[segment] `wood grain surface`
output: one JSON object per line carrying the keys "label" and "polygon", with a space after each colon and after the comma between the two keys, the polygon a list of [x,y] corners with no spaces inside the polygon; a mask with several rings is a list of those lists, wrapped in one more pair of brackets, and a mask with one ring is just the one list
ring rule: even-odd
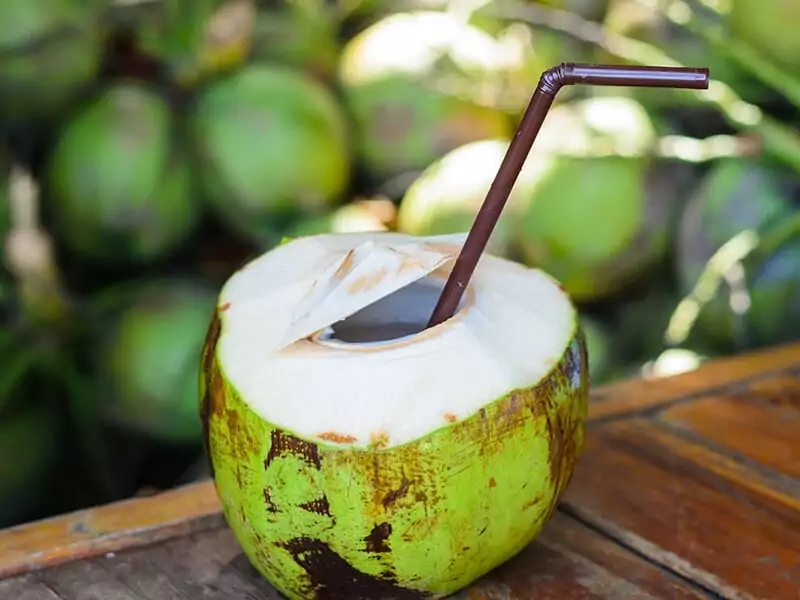
{"label": "wood grain surface", "polygon": [[[261,579],[247,561],[227,528],[216,528],[174,539],[151,547],[112,555],[95,557],[0,581],[0,598],[27,600],[182,600],[195,599],[218,600],[278,600],[283,597]],[[682,599],[711,598],[708,594],[627,551],[568,516],[559,514],[554,517],[540,538],[517,557],[470,588],[455,596],[459,600],[520,600],[532,598],[550,600],[626,598],[647,600],[659,598]]]}
{"label": "wood grain surface", "polygon": [[[630,381],[597,390],[593,395],[586,448],[562,505],[541,536],[521,554],[455,597],[461,600],[535,600],[723,598],[733,600],[800,600],[800,345],[790,345],[760,353],[712,362],[691,373],[663,379]],[[0,600],[69,600],[274,599],[281,598],[249,565],[222,519],[212,483],[204,482],[0,532]]]}

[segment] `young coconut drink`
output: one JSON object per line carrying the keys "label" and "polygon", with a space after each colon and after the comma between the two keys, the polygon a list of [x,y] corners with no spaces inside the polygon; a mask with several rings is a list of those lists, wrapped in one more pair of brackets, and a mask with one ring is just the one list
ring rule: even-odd
{"label": "young coconut drink", "polygon": [[313,236],[291,241],[258,258],[227,281],[211,324],[203,355],[202,413],[211,464],[225,515],[253,565],[291,599],[437,598],[451,594],[520,552],[544,526],[568,484],[583,443],[588,400],[588,356],[576,309],[561,285],[543,272],[497,257],[481,255],[553,97],[562,84],[584,83],[707,87],[708,70],[563,64],[544,74],[463,246],[456,237],[423,238],[388,232]]}
{"label": "young coconut drink", "polygon": [[542,271],[484,253],[454,316],[426,330],[428,318],[461,246],[463,236],[418,237],[396,233],[320,234],[292,240],[258,257],[232,276],[221,292],[204,349],[201,411],[213,475],[226,519],[254,567],[290,599],[439,598],[455,592],[520,552],[543,529],[567,486],[583,444],[588,394],[587,355],[576,309],[558,283]]}

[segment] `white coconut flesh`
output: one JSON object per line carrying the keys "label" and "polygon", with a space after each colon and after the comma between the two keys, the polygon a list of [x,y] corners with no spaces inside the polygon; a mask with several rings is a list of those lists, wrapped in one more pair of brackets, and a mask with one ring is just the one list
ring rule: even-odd
{"label": "white coconut flesh", "polygon": [[394,446],[404,444],[471,415],[514,390],[531,386],[543,379],[562,358],[577,328],[577,311],[559,284],[544,272],[486,254],[481,259],[455,317],[427,330],[425,326],[465,236],[414,237],[398,233],[377,233],[329,234],[298,238],[259,257],[231,277],[220,294],[221,331],[217,347],[217,361],[228,383],[256,415],[305,439],[354,447]]}

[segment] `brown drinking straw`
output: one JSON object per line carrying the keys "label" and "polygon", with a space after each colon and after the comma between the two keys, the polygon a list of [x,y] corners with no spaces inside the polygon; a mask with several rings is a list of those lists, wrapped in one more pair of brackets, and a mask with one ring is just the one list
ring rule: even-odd
{"label": "brown drinking straw", "polygon": [[658,87],[693,89],[708,89],[710,71],[706,68],[688,68],[641,66],[623,66],[563,63],[544,72],[480,209],[476,217],[428,323],[429,328],[453,317],[466,287],[484,250],[545,118],[557,93],[563,86],[577,84],[611,86]]}

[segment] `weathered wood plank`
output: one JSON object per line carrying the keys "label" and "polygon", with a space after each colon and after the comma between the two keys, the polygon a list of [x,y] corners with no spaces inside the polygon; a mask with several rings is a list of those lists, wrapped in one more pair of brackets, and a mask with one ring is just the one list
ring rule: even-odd
{"label": "weathered wood plank", "polygon": [[723,481],[727,490],[730,483],[749,490],[764,500],[780,503],[790,510],[800,514],[800,481],[786,477],[751,461],[746,461],[721,453],[708,445],[707,441],[670,426],[666,423],[657,420],[657,426],[648,426],[647,435],[651,436],[652,443],[669,448],[672,455],[690,462],[700,468],[708,470],[709,474],[707,481]]}
{"label": "weathered wood plank", "polygon": [[70,562],[70,568],[46,570],[39,574],[38,580],[56,592],[58,596],[64,600],[139,600],[136,594],[115,578],[113,574],[98,566],[91,560]]}
{"label": "weathered wood plank", "polygon": [[[777,406],[779,402],[772,402],[760,394],[756,394],[748,390],[742,393],[702,399],[691,403],[675,406],[663,412],[660,418],[669,423],[684,429],[727,452],[756,463],[792,478],[800,479],[800,410],[794,411]],[[796,383],[800,390],[800,378]]]}
{"label": "weathered wood plank", "polygon": [[228,600],[234,598],[244,600],[283,600],[282,596],[266,583],[249,564],[228,528],[218,528],[171,541],[167,543],[141,550],[119,554],[109,559],[97,558],[93,560],[103,562],[107,570],[137,594],[137,600],[165,599],[170,600],[193,600],[197,598],[208,600]]}
{"label": "weathered wood plank", "polygon": [[[772,491],[768,478],[757,485],[731,477],[724,470],[708,468],[708,454],[691,454],[677,436],[665,436],[654,421],[628,420],[591,427],[587,447],[565,501],[570,511],[624,544],[726,598],[776,600],[800,598],[800,514],[795,503]],[[766,485],[770,493],[763,493],[758,485]]]}
{"label": "weathered wood plank", "polygon": [[[110,556],[74,562],[17,578],[17,592],[40,588],[55,590],[57,596],[40,600],[230,600],[283,600],[282,596],[266,583],[247,561],[228,528],[219,528],[177,538],[152,546]],[[707,593],[675,577],[609,541],[568,516],[556,514],[540,538],[519,555],[469,588],[456,595],[454,600],[622,600],[626,598],[641,600],[693,600],[709,598]]]}
{"label": "weathered wood plank", "polygon": [[600,388],[594,393],[590,416],[594,420],[598,420],[628,416],[666,404],[710,393],[721,393],[742,384],[751,385],[759,380],[781,382],[785,385],[797,375],[790,370],[800,369],[800,344],[795,343],[748,354],[717,359],[706,363],[696,370],[676,376],[644,379],[632,379]]}
{"label": "weathered wood plank", "polygon": [[[794,411],[800,411],[800,385],[797,384],[800,377],[800,368],[782,377],[771,377],[753,382],[752,384],[748,386],[751,393],[756,394],[776,407],[790,409]],[[800,354],[800,347],[798,351]]]}
{"label": "weathered wood plank", "polygon": [[677,578],[647,562],[564,514],[558,512],[538,540],[513,560],[491,573],[459,596],[459,600],[502,600],[587,599],[619,600],[626,599],[694,599],[710,597],[706,592]]}
{"label": "weathered wood plank", "polygon": [[13,574],[150,543],[216,525],[222,522],[218,500],[212,482],[202,482],[181,487],[161,494],[114,503],[0,531],[0,579]]}
{"label": "weathered wood plank", "polygon": [[0,580],[0,599],[5,600],[64,600],[50,588],[38,580],[35,575],[28,575],[12,579]]}

